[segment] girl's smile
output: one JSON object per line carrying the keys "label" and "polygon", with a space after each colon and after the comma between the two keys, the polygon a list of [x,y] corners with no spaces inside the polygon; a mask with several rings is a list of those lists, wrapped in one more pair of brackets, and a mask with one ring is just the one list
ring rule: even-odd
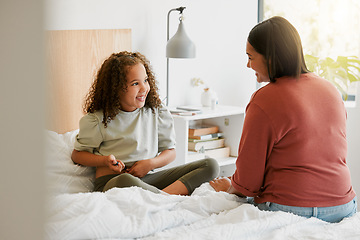
{"label": "girl's smile", "polygon": [[138,98],[136,99],[142,102],[146,100],[146,96],[145,95],[143,96],[136,97]]}

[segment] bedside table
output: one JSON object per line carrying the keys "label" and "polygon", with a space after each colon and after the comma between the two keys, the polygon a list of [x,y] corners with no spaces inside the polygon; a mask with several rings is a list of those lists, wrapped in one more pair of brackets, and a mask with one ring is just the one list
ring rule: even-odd
{"label": "bedside table", "polygon": [[230,147],[230,157],[215,159],[219,162],[220,168],[220,176],[231,176],[235,170],[235,163],[237,156],[239,143],[243,125],[245,108],[233,106],[228,106],[218,105],[214,110],[209,107],[205,107],[189,106],[189,108],[195,108],[200,110],[202,112],[195,115],[187,116],[173,114],[176,137],[176,159],[167,167],[172,167],[191,162],[189,155],[188,147],[189,127],[196,125],[216,125],[219,127],[219,131],[224,134],[225,146]]}

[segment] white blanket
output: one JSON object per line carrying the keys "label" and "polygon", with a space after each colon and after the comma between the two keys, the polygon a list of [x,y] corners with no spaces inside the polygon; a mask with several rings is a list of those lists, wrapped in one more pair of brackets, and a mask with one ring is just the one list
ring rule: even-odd
{"label": "white blanket", "polygon": [[337,224],[330,224],[314,218],[308,219],[284,212],[271,212],[261,211],[249,204],[241,202],[239,197],[222,192],[215,192],[208,184],[204,184],[190,196],[179,196],[156,194],[136,187],[121,189],[112,189],[104,193],[86,193],[64,194],[51,197],[47,207],[49,216],[46,228],[46,238],[51,239],[267,239],[360,239],[360,213]]}
{"label": "white blanket", "polygon": [[121,189],[112,189],[104,193],[92,193],[95,169],[76,165],[71,161],[71,154],[75,137],[78,130],[64,134],[59,134],[49,131],[45,132],[47,140],[46,156],[47,160],[47,184],[50,195],[47,204],[48,220],[46,226],[46,239],[59,239],[63,240],[78,239],[201,239],[317,239],[360,239],[360,213],[337,224],[330,224],[314,218],[308,219],[282,212],[271,212],[261,211],[249,204],[240,202],[240,198],[223,192],[216,193],[207,182],[195,190],[192,196],[169,196],[153,193],[136,187]]}

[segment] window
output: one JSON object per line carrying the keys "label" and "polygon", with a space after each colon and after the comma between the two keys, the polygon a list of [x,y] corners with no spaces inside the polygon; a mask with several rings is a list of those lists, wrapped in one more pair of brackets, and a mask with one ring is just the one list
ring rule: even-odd
{"label": "window", "polygon": [[[285,17],[293,24],[298,31],[302,40],[303,47],[305,55],[310,55],[322,59],[329,57],[336,61],[338,56],[344,56],[346,57],[355,56],[355,59],[359,60],[360,52],[360,0],[308,0],[295,1],[281,0],[259,0],[259,21],[264,20],[276,15]],[[358,82],[350,83],[348,77],[346,81],[337,79],[334,84],[343,94],[344,98],[350,101],[354,101]],[[360,65],[356,65],[359,69],[351,68],[355,76],[360,79]]]}

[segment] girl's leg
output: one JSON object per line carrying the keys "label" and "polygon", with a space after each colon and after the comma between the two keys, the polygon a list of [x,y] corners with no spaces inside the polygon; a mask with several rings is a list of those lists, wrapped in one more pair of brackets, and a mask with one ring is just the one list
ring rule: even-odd
{"label": "girl's leg", "polygon": [[143,188],[143,189],[151,191],[155,193],[161,193],[161,191],[157,188],[144,182],[140,179],[139,178],[127,173],[123,173],[112,178],[106,183],[102,191],[104,192],[110,189],[115,187],[122,188],[135,186]]}
{"label": "girl's leg", "polygon": [[171,194],[187,195],[192,193],[194,189],[198,187],[203,183],[211,180],[218,176],[219,172],[219,166],[216,160],[209,158],[194,162],[158,172],[152,174],[148,174],[141,179],[133,176],[131,174],[125,173],[116,176],[107,181],[102,191],[106,191],[114,187],[120,187],[118,188],[136,186],[156,193],[160,193],[161,189],[165,192]]}
{"label": "girl's leg", "polygon": [[181,181],[178,180],[176,181],[165,188],[163,190],[165,193],[177,195],[189,195],[189,191],[186,187]]}
{"label": "girl's leg", "polygon": [[[102,191],[106,191],[110,189],[115,187],[122,188],[135,186],[143,188],[143,189],[151,191],[155,193],[159,193],[162,191],[157,188],[151,185],[144,182],[140,179],[132,175],[127,173],[124,173],[115,177],[114,177],[107,182],[104,187]],[[184,184],[180,181],[176,181],[164,189],[162,190],[166,193],[171,194],[188,195],[188,191]]]}
{"label": "girl's leg", "polygon": [[190,194],[198,187],[203,183],[207,182],[213,179],[219,175],[219,166],[216,160],[211,158],[201,160],[197,161],[158,172],[153,174],[147,174],[144,178],[140,179],[170,194],[179,194],[186,195]]}

